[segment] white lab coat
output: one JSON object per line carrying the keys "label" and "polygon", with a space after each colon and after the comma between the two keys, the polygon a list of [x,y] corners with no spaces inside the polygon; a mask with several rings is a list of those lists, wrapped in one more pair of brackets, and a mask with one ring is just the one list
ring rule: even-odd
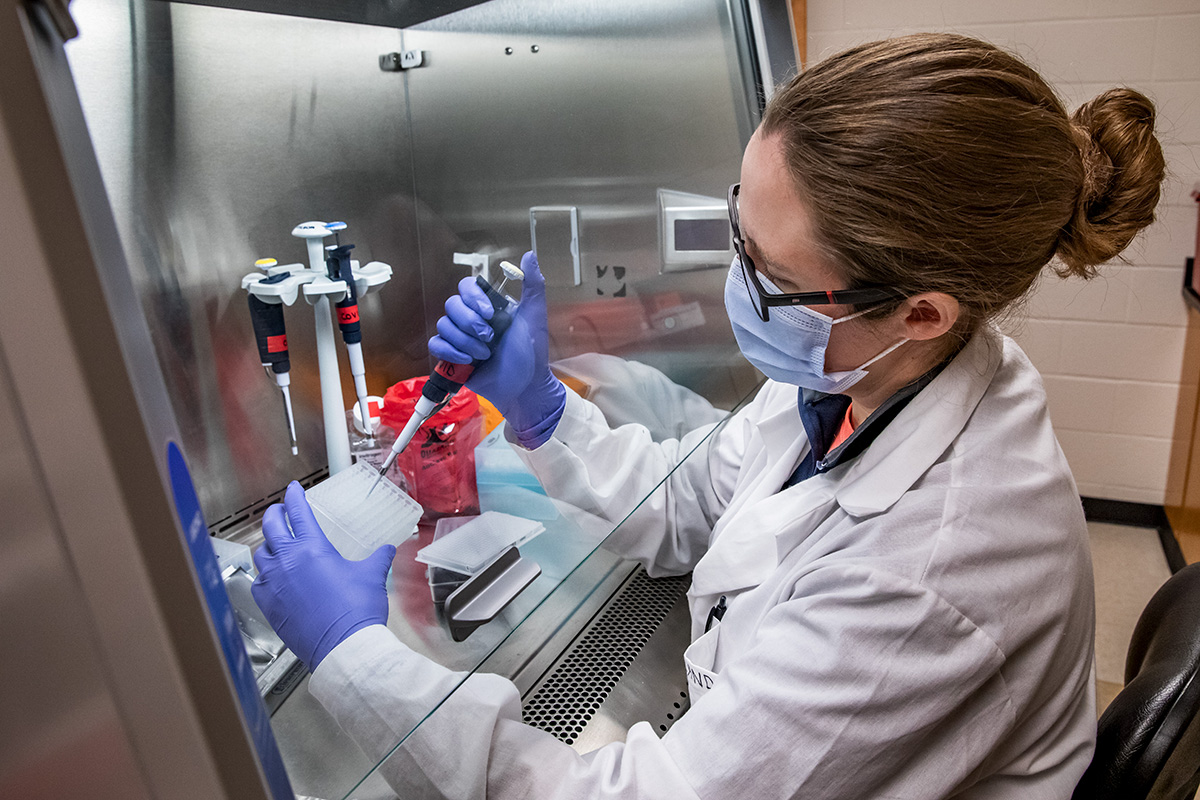
{"label": "white lab coat", "polygon": [[[402,797],[507,798],[854,798],[1065,800],[1089,762],[1095,734],[1092,662],[1094,619],[1092,578],[1085,525],[1075,485],[1050,427],[1040,377],[1014,342],[989,330],[978,334],[856,460],[779,492],[807,448],[796,406],[796,388],[770,382],[612,535],[608,545],[643,561],[653,575],[695,570],[690,595],[694,641],[686,656],[713,684],[665,736],[638,722],[625,739],[582,757],[549,735],[520,723],[520,698],[511,682],[492,675],[474,675],[383,764],[382,773]],[[463,677],[415,655],[380,625],[353,634],[327,657],[313,676],[310,689],[369,755],[378,759]],[[619,520],[707,430],[655,446],[635,424],[611,431],[595,407],[572,395],[553,439],[526,457],[551,494]],[[729,599],[724,620],[704,635],[709,610],[722,594]]]}

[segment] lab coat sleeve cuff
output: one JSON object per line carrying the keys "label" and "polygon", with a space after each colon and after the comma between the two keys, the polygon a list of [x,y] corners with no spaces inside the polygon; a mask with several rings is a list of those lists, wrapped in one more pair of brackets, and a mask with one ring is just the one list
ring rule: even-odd
{"label": "lab coat sleeve cuff", "polygon": [[384,625],[372,625],[355,632],[331,651],[312,674],[308,690],[369,755],[380,759],[401,738],[413,729],[435,705],[459,686],[466,675],[453,672],[417,654],[402,643]]}
{"label": "lab coat sleeve cuff", "polygon": [[[551,415],[544,424],[525,432],[516,432],[511,425],[506,426],[505,433],[506,440],[526,451],[536,451],[552,439],[568,442],[586,435],[593,423],[592,416],[600,413],[596,407],[573,392],[568,390],[564,394],[563,404],[557,414]],[[603,422],[605,429],[608,423]]]}
{"label": "lab coat sleeve cuff", "polygon": [[497,675],[454,672],[409,649],[382,625],[361,629],[337,646],[315,670],[308,689],[371,760],[379,763],[378,772],[401,797],[477,798],[487,795],[487,772],[492,748],[500,723],[520,726],[520,697],[513,683]]}
{"label": "lab coat sleeve cuff", "polygon": [[526,450],[535,450],[551,438],[562,416],[565,404],[565,395],[570,394],[562,383],[555,377],[551,386],[551,391],[558,396],[554,409],[531,428],[519,430],[510,422],[508,429],[512,431],[518,444]]}
{"label": "lab coat sleeve cuff", "polygon": [[580,449],[595,438],[598,432],[605,434],[610,433],[610,427],[599,407],[572,391],[568,391],[560,420],[554,432],[554,438],[574,449]]}
{"label": "lab coat sleeve cuff", "polygon": [[328,687],[352,682],[356,674],[362,670],[367,661],[380,658],[392,661],[416,655],[395,637],[384,625],[376,624],[367,626],[356,631],[336,646],[320,663],[310,679],[310,690],[319,700]]}

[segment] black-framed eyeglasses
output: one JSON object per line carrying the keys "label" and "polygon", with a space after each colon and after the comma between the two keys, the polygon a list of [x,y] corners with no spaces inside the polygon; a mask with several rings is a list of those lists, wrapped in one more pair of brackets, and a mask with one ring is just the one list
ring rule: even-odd
{"label": "black-framed eyeglasses", "polygon": [[765,291],[753,262],[746,252],[739,225],[737,199],[741,183],[734,183],[728,189],[728,211],[733,233],[733,243],[741,264],[746,284],[756,311],[763,321],[769,321],[769,308],[775,306],[842,304],[869,304],[902,297],[903,293],[898,289],[887,287],[874,287],[855,289],[772,294]]}

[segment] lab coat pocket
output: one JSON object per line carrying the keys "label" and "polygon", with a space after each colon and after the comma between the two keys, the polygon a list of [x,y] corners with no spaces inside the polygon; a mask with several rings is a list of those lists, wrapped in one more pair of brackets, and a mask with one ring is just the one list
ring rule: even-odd
{"label": "lab coat pocket", "polygon": [[684,652],[684,658],[687,675],[687,684],[690,704],[695,705],[712,687],[717,677],[714,667],[718,639],[722,624],[718,621],[709,631],[694,641]]}

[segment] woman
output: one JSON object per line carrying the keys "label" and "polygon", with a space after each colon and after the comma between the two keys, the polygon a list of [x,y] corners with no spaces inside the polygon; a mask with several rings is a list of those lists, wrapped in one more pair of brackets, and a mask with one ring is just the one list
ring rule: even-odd
{"label": "woman", "polygon": [[[860,46],[814,66],[776,93],[748,147],[729,205],[738,257],[729,273],[725,303],[742,352],[772,380],[728,424],[657,445],[636,424],[610,430],[597,408],[563,389],[547,366],[545,307],[537,261],[527,254],[525,295],[514,326],[468,384],[505,412],[516,442],[550,494],[615,520],[695,443],[712,434],[707,459],[688,459],[610,539],[609,546],[643,562],[654,575],[694,571],[690,600],[694,641],[685,655],[693,706],[661,740],[642,722],[621,742],[582,757],[549,735],[521,724],[517,690],[498,676],[475,675],[389,759],[383,773],[402,791],[459,797],[1067,798],[1090,759],[1096,729],[1092,683],[1093,595],[1086,529],[1076,489],[1051,429],[1040,379],[1020,349],[988,324],[1023,298],[1048,262],[1061,274],[1088,277],[1152,220],[1164,168],[1150,101],[1132,90],[1107,91],[1068,118],[1052,91],[1030,67],[991,45],[957,35],[918,35]],[[316,579],[287,554],[320,536],[283,537],[283,509],[269,513],[256,596],[273,621],[313,617],[312,633],[279,631],[314,668],[311,690],[370,755],[382,755],[458,677],[410,652],[384,628],[386,559],[335,568],[364,599],[347,602],[348,613],[303,608],[298,587]],[[430,351],[460,363],[489,356],[488,306],[469,280],[448,303]],[[294,527],[312,529],[300,491],[294,486],[286,506]]]}

